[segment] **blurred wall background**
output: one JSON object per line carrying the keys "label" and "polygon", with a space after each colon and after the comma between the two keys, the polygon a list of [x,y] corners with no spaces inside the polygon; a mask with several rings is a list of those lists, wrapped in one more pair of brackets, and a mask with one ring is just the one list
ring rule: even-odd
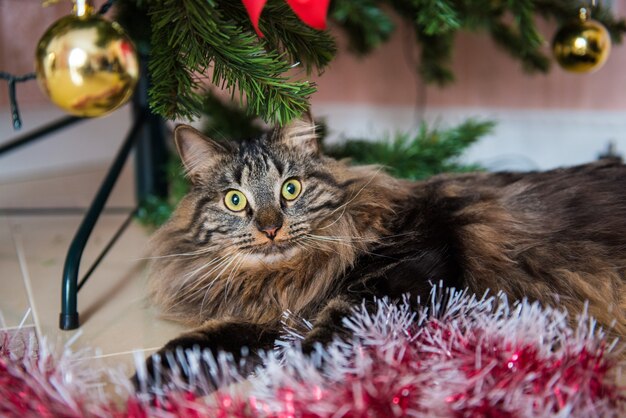
{"label": "blurred wall background", "polygon": [[[519,63],[511,59],[483,34],[466,34],[457,39],[453,65],[457,80],[452,86],[443,89],[424,85],[415,73],[418,56],[410,30],[398,19],[398,29],[391,41],[369,56],[358,59],[343,48],[324,75],[314,77],[319,91],[313,97],[314,116],[324,118],[329,125],[332,142],[345,137],[380,138],[396,131],[415,129],[423,119],[433,125],[448,126],[469,117],[494,120],[499,123],[494,133],[472,148],[465,157],[468,161],[480,162],[491,169],[542,169],[594,160],[612,140],[617,146],[617,151],[626,155],[626,46],[615,45],[607,64],[597,73],[582,75],[566,73],[555,65],[549,75],[523,73]],[[109,116],[84,123],[43,141],[0,158],[0,182],[64,170],[77,170],[96,165],[107,165],[115,152],[129,124],[129,110],[124,108]],[[47,26],[70,10],[71,4],[63,3],[42,9],[40,0],[0,0],[0,69],[19,74],[32,71],[35,44]],[[18,94],[25,132],[62,115],[41,95],[35,82],[18,85]],[[0,142],[13,138],[5,83],[0,83]],[[626,0],[617,0],[612,3],[616,13],[623,16],[626,12]],[[554,25],[542,24],[544,35],[549,42],[555,30]],[[345,45],[344,38],[337,32],[339,45]]]}

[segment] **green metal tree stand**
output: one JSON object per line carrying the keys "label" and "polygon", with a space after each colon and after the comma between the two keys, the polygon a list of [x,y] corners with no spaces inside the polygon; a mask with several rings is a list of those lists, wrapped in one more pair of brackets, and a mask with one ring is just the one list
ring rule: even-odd
{"label": "green metal tree stand", "polygon": [[[77,231],[68,250],[64,266],[62,281],[61,308],[59,325],[62,330],[76,329],[80,325],[78,309],[78,293],[115,243],[119,239],[137,211],[137,207],[130,211],[129,215],[103,249],[79,282],[79,270],[81,258],[95,224],[103,212],[107,200],[133,148],[135,149],[135,167],[137,206],[150,195],[165,196],[167,192],[167,183],[165,173],[166,154],[164,121],[158,116],[150,112],[148,105],[148,89],[150,82],[146,66],[146,57],[141,57],[142,72],[137,89],[132,99],[133,122],[129,131],[98,190]],[[0,157],[11,151],[45,137],[52,133],[89,119],[70,116],[66,117],[7,142],[0,147]]]}

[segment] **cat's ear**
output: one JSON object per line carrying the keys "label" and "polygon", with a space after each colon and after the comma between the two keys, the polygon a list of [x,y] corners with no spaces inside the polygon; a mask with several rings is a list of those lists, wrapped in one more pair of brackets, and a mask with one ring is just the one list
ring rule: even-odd
{"label": "cat's ear", "polygon": [[278,131],[278,141],[289,148],[304,154],[317,155],[321,152],[316,133],[316,127],[309,111],[306,111],[301,117],[290,122]]}
{"label": "cat's ear", "polygon": [[185,168],[186,173],[193,183],[201,172],[205,171],[218,164],[221,159],[230,153],[226,146],[206,137],[202,133],[190,126],[186,125],[180,125],[175,128],[174,135],[176,147]]}

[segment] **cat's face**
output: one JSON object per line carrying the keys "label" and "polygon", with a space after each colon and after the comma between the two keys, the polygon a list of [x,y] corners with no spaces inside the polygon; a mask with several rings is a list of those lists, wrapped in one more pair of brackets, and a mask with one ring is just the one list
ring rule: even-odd
{"label": "cat's face", "polygon": [[289,126],[250,141],[224,144],[207,139],[198,132],[187,126],[178,127],[175,135],[178,149],[192,183],[193,207],[186,210],[191,214],[187,237],[200,249],[206,249],[208,255],[223,257],[238,255],[237,262],[243,264],[260,263],[270,266],[296,257],[300,251],[318,247],[325,228],[331,227],[334,219],[341,216],[341,211],[346,199],[345,186],[333,174],[331,160],[320,156],[313,125],[304,121],[297,121]]}

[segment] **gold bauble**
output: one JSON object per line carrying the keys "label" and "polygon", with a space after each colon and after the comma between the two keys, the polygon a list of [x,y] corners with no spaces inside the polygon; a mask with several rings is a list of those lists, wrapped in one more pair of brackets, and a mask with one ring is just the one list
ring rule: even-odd
{"label": "gold bauble", "polygon": [[80,15],[71,15],[61,18],[48,28],[38,44],[36,52],[36,73],[39,84],[44,93],[57,105],[72,115],[92,117],[103,115],[121,106],[131,97],[137,82],[139,74],[138,59],[134,45],[117,23],[104,20],[100,16],[91,15],[89,11]]}
{"label": "gold bauble", "polygon": [[588,19],[586,11],[581,10],[581,15],[578,20],[565,25],[556,33],[553,43],[553,53],[559,64],[565,70],[578,73],[584,73],[596,71],[601,68],[606,61],[610,53],[611,45],[611,40],[610,35],[605,27],[600,23],[594,20]]}

